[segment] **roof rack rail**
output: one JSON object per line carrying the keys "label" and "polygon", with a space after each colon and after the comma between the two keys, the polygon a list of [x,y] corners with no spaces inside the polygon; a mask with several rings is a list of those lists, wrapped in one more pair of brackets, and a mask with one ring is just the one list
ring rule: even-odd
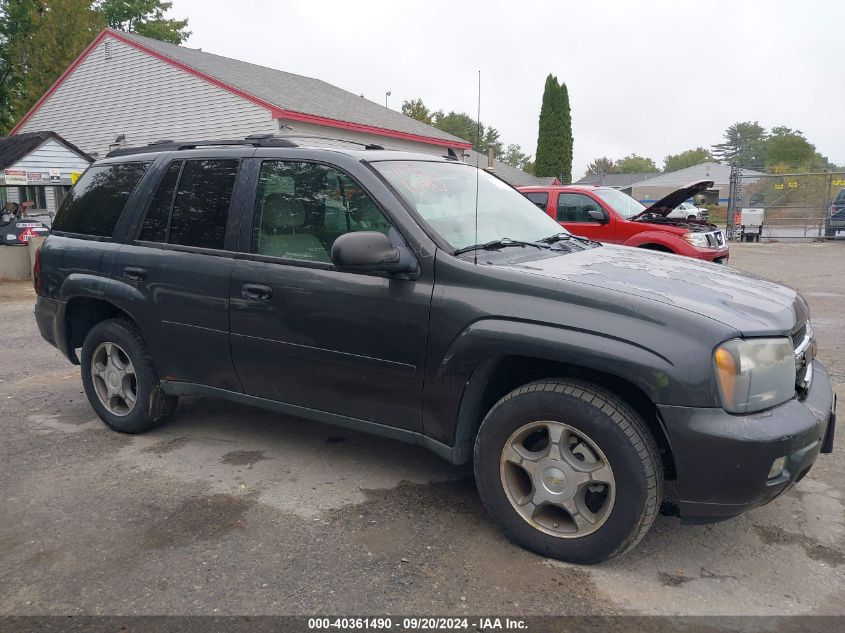
{"label": "roof rack rail", "polygon": [[323,140],[360,146],[368,150],[382,150],[386,149],[382,145],[373,143],[367,143],[356,141],[325,136],[309,134],[285,133],[283,134],[275,135],[274,138],[283,139],[290,139]]}
{"label": "roof rack rail", "polygon": [[382,145],[316,135],[302,134],[254,134],[241,139],[217,139],[186,142],[175,141],[167,139],[155,141],[144,146],[115,149],[105,156],[109,158],[145,153],[194,149],[201,147],[240,146],[250,146],[258,148],[275,147],[299,147],[303,145],[294,140],[323,140],[360,146],[367,150],[385,150]]}
{"label": "roof rack rail", "polygon": [[275,147],[298,147],[299,145],[287,139],[271,135],[256,135],[242,139],[218,139],[183,142],[168,140],[156,141],[145,146],[117,149],[108,153],[105,157],[117,157],[143,153],[195,149],[201,147],[230,146]]}

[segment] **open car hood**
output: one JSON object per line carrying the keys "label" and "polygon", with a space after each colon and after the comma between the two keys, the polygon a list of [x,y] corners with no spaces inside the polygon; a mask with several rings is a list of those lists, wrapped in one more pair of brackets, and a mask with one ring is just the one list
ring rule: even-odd
{"label": "open car hood", "polygon": [[655,214],[661,216],[666,216],[680,204],[696,194],[713,187],[715,181],[709,180],[696,181],[674,191],[651,205],[638,214],[628,219],[635,220],[643,216]]}

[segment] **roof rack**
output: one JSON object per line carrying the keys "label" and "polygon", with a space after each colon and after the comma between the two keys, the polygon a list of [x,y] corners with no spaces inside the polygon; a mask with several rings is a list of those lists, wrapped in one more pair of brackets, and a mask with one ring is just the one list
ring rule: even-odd
{"label": "roof rack", "polygon": [[307,134],[285,133],[277,135],[255,135],[246,138],[262,137],[263,138],[271,137],[279,139],[295,139],[318,140],[323,140],[360,146],[368,150],[384,150],[385,148],[381,145],[373,143],[366,143],[344,139],[335,138],[326,136]]}
{"label": "roof rack", "polygon": [[170,140],[159,140],[144,146],[117,149],[110,152],[106,155],[107,158],[154,152],[186,150],[202,147],[250,146],[259,148],[270,147],[302,147],[303,143],[297,143],[292,139],[323,140],[360,146],[367,150],[384,150],[383,146],[372,143],[366,143],[317,135],[293,134],[276,135],[272,134],[256,134],[248,136],[243,139],[217,139],[188,142],[181,142]]}

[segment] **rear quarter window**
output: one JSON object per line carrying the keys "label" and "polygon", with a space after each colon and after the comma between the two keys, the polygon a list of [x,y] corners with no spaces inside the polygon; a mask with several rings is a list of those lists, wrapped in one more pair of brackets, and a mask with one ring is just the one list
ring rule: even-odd
{"label": "rear quarter window", "polygon": [[107,165],[95,165],[87,170],[68,193],[63,201],[52,226],[53,231],[103,237],[111,237],[120,216],[129,198],[139,183],[149,164],[137,162],[130,162]]}

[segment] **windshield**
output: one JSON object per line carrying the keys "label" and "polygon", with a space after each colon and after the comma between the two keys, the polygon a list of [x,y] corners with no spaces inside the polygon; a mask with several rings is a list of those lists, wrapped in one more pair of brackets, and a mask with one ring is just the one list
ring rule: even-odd
{"label": "windshield", "polygon": [[625,218],[629,218],[642,212],[646,207],[630,196],[620,191],[613,189],[597,189],[593,192],[610,206],[618,213]]}
{"label": "windshield", "polygon": [[[452,162],[400,161],[384,161],[371,163],[394,187],[430,227],[455,250],[504,238],[519,241],[532,242],[567,231],[520,193],[494,176],[463,163]],[[477,222],[476,217],[476,190],[477,194]]]}

